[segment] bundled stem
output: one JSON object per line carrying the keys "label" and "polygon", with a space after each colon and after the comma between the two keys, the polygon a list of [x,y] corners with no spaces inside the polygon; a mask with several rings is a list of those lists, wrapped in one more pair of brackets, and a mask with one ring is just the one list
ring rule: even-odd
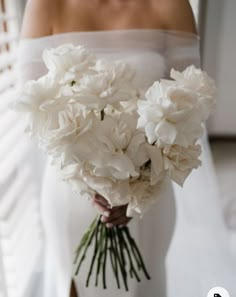
{"label": "bundled stem", "polygon": [[79,273],[82,264],[86,257],[89,248],[93,243],[93,252],[86,281],[86,286],[88,287],[94,270],[94,266],[96,266],[95,282],[95,286],[99,286],[99,276],[102,271],[102,279],[103,289],[107,288],[106,272],[107,266],[107,261],[110,259],[111,268],[117,283],[117,287],[121,289],[120,274],[122,278],[125,290],[128,291],[128,271],[131,278],[135,277],[138,282],[142,281],[136,269],[142,270],[147,279],[151,279],[150,278],[140,252],[135,241],[131,236],[128,227],[121,227],[123,228],[115,227],[108,229],[101,221],[101,216],[97,216],[82,238],[79,246],[76,251],[75,264],[77,264],[76,275]]}
{"label": "bundled stem", "polygon": [[126,291],[128,291],[127,276],[126,278],[127,272],[126,274],[125,267],[123,265],[120,254],[119,255],[118,243],[116,239],[116,228],[114,228],[116,227],[112,228],[112,233],[114,241],[114,247],[115,253],[117,260],[118,266],[120,269],[123,280],[125,287]]}
{"label": "bundled stem", "polygon": [[145,275],[148,280],[152,279],[151,278],[148,273],[145,265],[140,252],[137,246],[135,241],[131,236],[128,228],[127,227],[123,227],[125,228],[123,229],[125,233],[126,234],[128,239],[132,245],[138,256],[141,264],[141,266]]}
{"label": "bundled stem", "polygon": [[132,278],[133,272],[135,276],[137,281],[139,282],[141,281],[136,270],[134,266],[132,257],[131,256],[130,250],[127,244],[124,235],[123,237],[123,232],[120,228],[120,230],[118,230],[118,234],[120,239],[124,246],[127,253],[130,265],[130,275]]}

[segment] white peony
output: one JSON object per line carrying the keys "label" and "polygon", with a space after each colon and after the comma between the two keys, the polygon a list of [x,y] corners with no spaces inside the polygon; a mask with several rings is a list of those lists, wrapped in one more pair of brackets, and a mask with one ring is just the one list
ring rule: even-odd
{"label": "white peony", "polygon": [[196,93],[199,97],[199,102],[200,112],[202,116],[202,121],[206,121],[210,114],[214,112],[216,108],[216,102],[215,97],[217,89],[214,80],[208,76],[206,72],[199,69],[192,65],[186,68],[183,72],[179,72],[173,69],[171,71],[171,77],[179,84],[185,87]]}
{"label": "white peony", "polygon": [[209,77],[207,73],[197,68],[193,65],[192,65],[188,67],[182,72],[177,71],[173,69],[171,71],[170,77],[175,80],[178,84],[190,89],[194,92],[198,93],[202,96],[207,96],[205,97],[211,96],[211,97],[215,95],[216,89],[215,83],[213,79]]}
{"label": "white peony", "polygon": [[62,172],[63,176],[63,179],[68,181],[72,186],[74,191],[79,193],[82,195],[86,195],[91,197],[93,194],[98,193],[104,197],[109,203],[113,207],[123,205],[129,202],[130,193],[129,180],[121,181],[123,180],[117,180],[113,181],[108,177],[96,176],[93,171],[94,167],[88,162],[84,162],[81,164],[73,163],[64,167]]}
{"label": "white peony", "polygon": [[88,68],[95,64],[95,57],[87,50],[82,46],[75,46],[72,44],[64,44],[56,48],[46,49],[43,54],[43,59],[45,64],[49,71],[49,73],[57,82],[62,83],[70,83],[79,79],[82,75],[90,69]]}
{"label": "white peony", "polygon": [[69,165],[65,165],[53,164],[58,166],[58,169],[63,181],[67,182],[69,183],[71,187],[73,192],[78,193],[82,196],[87,198],[87,199],[92,197],[95,193],[95,192],[88,184],[84,182],[82,177],[80,175],[80,168],[79,164],[75,163]]}
{"label": "white peony", "polygon": [[92,172],[90,174],[94,176],[107,178],[113,181],[118,180],[127,180],[131,177],[135,177],[139,176],[139,173],[133,162],[126,152],[126,150],[130,143],[135,132],[136,118],[132,118],[130,115],[122,114],[120,117],[114,118],[107,115],[104,120],[99,122],[89,133],[79,136],[74,144],[71,145],[70,151],[68,151],[69,155],[75,160],[79,160],[79,162],[87,162],[92,166],[91,168]]}
{"label": "white peony", "polygon": [[136,91],[132,84],[132,81],[134,73],[128,66],[126,63],[120,62],[109,62],[101,60],[97,60],[96,66],[89,68],[93,71],[89,74],[83,76],[72,88],[74,92],[74,95],[80,103],[86,105],[86,108],[91,109],[100,110],[104,109],[107,105],[111,105],[115,108],[119,108],[122,102],[136,99]]}
{"label": "white peony", "polygon": [[[154,186],[156,184],[163,178],[164,164],[163,156],[162,154],[162,150],[160,149],[156,146],[152,146],[147,144],[147,150],[149,155],[150,163],[150,185]],[[142,173],[145,174],[145,172]]]}
{"label": "white peony", "polygon": [[31,81],[27,82],[25,86],[19,91],[18,95],[18,99],[14,106],[15,109],[20,112],[27,116],[27,121],[28,127],[27,131],[33,136],[35,135],[40,137],[48,127],[53,125],[54,114],[58,113],[58,109],[63,109],[68,102],[68,98],[64,97],[59,101],[56,99],[58,95],[58,86],[56,86],[50,76],[47,75],[36,81]]}
{"label": "white peony", "polygon": [[198,106],[198,98],[196,94],[190,90],[183,88],[174,82],[163,81],[159,82],[155,82],[146,94],[146,100],[138,100],[138,112],[139,116],[137,128],[144,130],[146,134],[149,143],[153,145],[156,141],[159,146],[177,144],[187,146],[193,143],[201,136],[203,131],[201,125],[201,115]]}
{"label": "white peony", "polygon": [[56,155],[61,154],[66,155],[68,148],[76,141],[78,137],[85,134],[89,131],[94,128],[96,120],[95,116],[92,114],[88,114],[85,118],[79,109],[78,110],[76,105],[72,104],[68,104],[65,110],[60,111],[54,118],[54,125],[45,129],[44,133],[41,137],[41,144],[48,153]]}
{"label": "white peony", "polygon": [[58,87],[50,76],[47,75],[42,77],[36,81],[32,80],[27,82],[19,91],[18,89],[17,97],[18,97],[16,102],[15,100],[14,108],[21,112],[37,112],[41,110],[45,103],[47,104],[48,103],[53,101],[51,100],[54,100],[58,93]]}
{"label": "white peony", "polygon": [[81,175],[85,183],[89,185],[91,189],[92,189],[97,193],[98,193],[106,199],[111,207],[120,206],[129,203],[130,191],[129,181],[127,180],[119,180],[113,181],[108,178],[102,177],[98,177],[91,174],[93,172],[90,170],[83,170],[82,172],[81,170]]}
{"label": "white peony", "polygon": [[91,69],[95,70],[98,73],[108,73],[112,75],[116,80],[124,83],[131,82],[133,79],[135,75],[135,73],[134,69],[131,68],[130,65],[122,61],[123,60],[110,61],[103,59],[98,59],[96,63]]}
{"label": "white peony", "polygon": [[201,160],[200,162],[199,157],[201,153],[201,146],[199,145],[191,145],[186,148],[178,145],[174,145],[169,148],[169,149],[165,151],[166,150],[163,151],[164,161],[164,168],[167,172],[168,176],[175,182],[181,186],[183,186],[184,182],[194,168],[197,169],[201,164]]}
{"label": "white peony", "polygon": [[126,153],[133,162],[136,168],[138,169],[142,166],[147,162],[148,162],[150,158],[147,148],[147,144],[144,133],[140,131],[135,131],[135,132],[130,140],[129,144],[126,149]]}
{"label": "white peony", "polygon": [[119,106],[116,106],[116,109],[120,112],[136,112],[137,110],[137,103],[139,98],[135,96],[134,97],[127,101],[122,101]]}
{"label": "white peony", "polygon": [[167,188],[171,186],[169,182],[166,177],[162,177],[164,178],[158,182],[155,186],[151,186],[149,182],[147,181],[140,180],[130,184],[130,199],[127,210],[126,215],[129,217],[137,216],[135,215],[141,216],[146,212],[164,195],[166,194]]}
{"label": "white peony", "polygon": [[34,138],[36,138],[41,148],[42,148],[50,154],[54,154],[65,150],[65,145],[70,145],[73,143],[77,136],[92,128],[94,124],[95,118],[92,114],[84,115],[79,104],[69,97],[61,95],[59,86],[54,84],[51,76],[47,75],[36,81],[29,81],[24,87],[18,95],[21,99],[15,104],[14,108],[27,116],[27,132]]}

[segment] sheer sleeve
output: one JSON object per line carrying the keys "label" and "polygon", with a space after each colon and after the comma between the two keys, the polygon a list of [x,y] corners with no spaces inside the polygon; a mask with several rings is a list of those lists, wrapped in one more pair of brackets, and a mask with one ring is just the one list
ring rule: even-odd
{"label": "sheer sleeve", "polygon": [[34,80],[45,74],[46,74],[46,68],[43,62],[42,57],[43,50],[39,45],[37,41],[37,43],[32,40],[22,40],[19,45],[18,52],[18,56],[16,68],[17,80],[19,86],[22,85],[29,80]]}
{"label": "sheer sleeve", "polygon": [[171,68],[181,71],[187,67],[191,65],[195,65],[196,67],[200,67],[201,62],[200,57],[200,48],[199,50],[200,40],[197,35],[190,33],[176,33],[172,32],[166,35],[165,42],[165,55],[167,67],[167,75],[169,75]]}

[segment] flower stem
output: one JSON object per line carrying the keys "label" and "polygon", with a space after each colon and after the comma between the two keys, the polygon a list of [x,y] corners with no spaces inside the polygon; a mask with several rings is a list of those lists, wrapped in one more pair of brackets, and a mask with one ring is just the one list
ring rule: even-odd
{"label": "flower stem", "polygon": [[97,254],[98,250],[98,236],[101,223],[100,218],[97,222],[95,233],[95,244],[93,256],[91,263],[89,272],[87,278],[86,283],[86,287],[88,287],[93,268]]}
{"label": "flower stem", "polygon": [[118,266],[116,252],[115,254],[114,240],[112,232],[112,230],[109,230],[110,236],[111,247],[111,251],[113,255],[114,259],[114,267],[117,284],[118,289],[120,289],[120,284],[119,275]]}
{"label": "flower stem", "polygon": [[105,113],[104,108],[101,112],[101,121],[103,121],[105,116]]}
{"label": "flower stem", "polygon": [[105,289],[107,288],[106,283],[106,264],[107,256],[107,252],[108,238],[107,229],[105,226],[105,242],[104,253],[103,268],[103,288]]}
{"label": "flower stem", "polygon": [[116,227],[109,229],[101,222],[101,216],[97,216],[93,221],[86,232],[83,236],[76,252],[75,264],[78,263],[75,275],[77,275],[86,256],[88,250],[92,242],[94,244],[93,253],[86,281],[86,287],[88,287],[93,273],[94,267],[96,264],[96,269],[95,286],[98,286],[100,270],[102,273],[102,277],[103,289],[107,288],[106,272],[107,266],[107,257],[110,257],[110,261],[114,275],[115,276],[118,289],[121,287],[120,278],[120,274],[127,292],[128,290],[128,271],[131,278],[135,277],[138,282],[141,282],[137,269],[143,271],[147,279],[151,279],[146,268],[140,252],[135,241],[131,235],[127,226],[122,228]]}
{"label": "flower stem", "polygon": [[[93,225],[92,223],[90,232],[87,243],[85,245],[84,251],[82,256],[80,260],[77,268],[75,274],[76,275],[78,274],[82,264],[86,256],[86,253],[90,245],[95,234],[96,228],[96,224],[94,227]],[[96,216],[95,224],[98,219]]]}
{"label": "flower stem", "polygon": [[123,266],[121,258],[119,253],[118,246],[119,246],[118,242],[116,238],[116,230],[114,226],[111,230],[112,230],[112,232],[114,240],[114,245],[115,249],[114,249],[118,263],[121,273],[125,287],[126,291],[128,291],[127,276],[124,266]]}
{"label": "flower stem", "polygon": [[133,245],[133,244],[130,240],[128,236],[126,234],[124,229],[122,227],[123,234],[124,232],[124,237],[126,237],[127,241],[128,246],[129,244],[130,250],[131,252],[133,257],[134,257],[138,270],[141,270],[142,268],[142,264],[140,260],[139,256]]}
{"label": "flower stem", "polygon": [[104,249],[105,233],[104,235],[105,228],[103,224],[101,224],[100,236],[99,245],[99,252],[97,262],[96,277],[95,286],[98,286],[98,279],[100,271],[101,265],[101,261],[104,253]]}
{"label": "flower stem", "polygon": [[133,262],[130,252],[129,248],[125,240],[125,238],[123,234],[123,227],[119,229],[118,232],[120,240],[122,241],[128,256],[130,264],[130,273],[132,278],[132,274],[133,272],[138,282],[140,282],[141,281],[135,268],[133,264]]}
{"label": "flower stem", "polygon": [[134,239],[131,236],[129,232],[129,229],[127,227],[123,227],[125,228],[123,229],[127,237],[137,253],[138,256],[144,273],[147,279],[150,280],[151,278],[149,274],[148,273],[143,260],[140,252],[136,244]]}
{"label": "flower stem", "polygon": [[97,220],[97,216],[92,222],[88,229],[83,236],[78,247],[75,252],[76,254],[74,261],[74,264],[76,264],[76,262],[77,262],[82,249],[86,244],[90,236],[90,235],[94,228]]}

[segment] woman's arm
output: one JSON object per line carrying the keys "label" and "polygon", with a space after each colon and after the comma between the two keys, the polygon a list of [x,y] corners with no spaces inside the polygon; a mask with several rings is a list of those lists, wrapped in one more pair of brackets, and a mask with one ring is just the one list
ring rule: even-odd
{"label": "woman's arm", "polygon": [[55,6],[54,1],[50,0],[29,0],[26,5],[22,28],[21,37],[24,38],[35,38],[44,36],[53,34],[52,33],[53,11],[53,6]]}

